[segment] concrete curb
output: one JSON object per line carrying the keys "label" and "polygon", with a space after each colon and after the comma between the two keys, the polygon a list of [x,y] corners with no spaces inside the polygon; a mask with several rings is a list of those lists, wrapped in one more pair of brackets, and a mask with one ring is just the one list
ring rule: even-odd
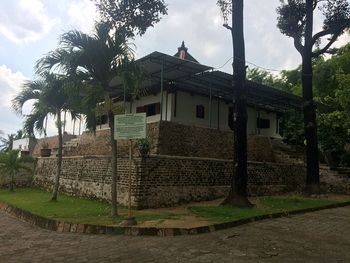
{"label": "concrete curb", "polygon": [[207,233],[230,228],[241,225],[270,218],[276,218],[305,213],[340,207],[350,206],[350,201],[327,205],[320,207],[309,208],[286,212],[282,212],[252,217],[234,221],[210,225],[201,227],[191,228],[159,228],[153,227],[147,228],[137,227],[130,227],[116,226],[118,227],[85,224],[78,224],[55,220],[35,215],[29,212],[13,206],[0,202],[0,209],[11,215],[31,224],[46,229],[58,232],[83,233],[88,234],[108,234],[132,236],[154,236],[165,237],[183,235],[193,235]]}

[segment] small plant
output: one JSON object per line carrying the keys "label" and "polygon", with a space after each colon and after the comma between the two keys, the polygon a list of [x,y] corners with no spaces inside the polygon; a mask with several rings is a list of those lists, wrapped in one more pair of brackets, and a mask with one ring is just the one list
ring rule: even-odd
{"label": "small plant", "polygon": [[14,191],[15,181],[15,175],[17,175],[21,170],[25,170],[30,172],[32,171],[28,164],[33,162],[32,158],[28,156],[25,156],[19,157],[19,151],[17,150],[11,150],[3,154],[2,152],[0,155],[0,175],[6,175],[10,177],[9,188],[12,193]]}
{"label": "small plant", "polygon": [[146,139],[141,139],[139,140],[138,141],[138,147],[141,158],[142,156],[143,158],[148,156],[150,148],[149,141]]}
{"label": "small plant", "polygon": [[44,141],[43,141],[41,145],[42,149],[49,149],[49,145],[48,142]]}
{"label": "small plant", "polygon": [[43,141],[41,145],[42,149],[41,147],[40,152],[41,157],[50,157],[51,155],[51,149],[49,149],[49,145],[48,142],[44,141]]}

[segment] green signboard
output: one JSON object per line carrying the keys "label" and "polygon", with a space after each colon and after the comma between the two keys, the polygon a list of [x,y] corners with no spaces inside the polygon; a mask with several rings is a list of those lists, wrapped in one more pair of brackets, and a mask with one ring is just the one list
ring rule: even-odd
{"label": "green signboard", "polygon": [[114,130],[114,138],[115,140],[126,139],[142,139],[146,138],[146,113],[137,113],[135,114],[134,114],[115,115]]}

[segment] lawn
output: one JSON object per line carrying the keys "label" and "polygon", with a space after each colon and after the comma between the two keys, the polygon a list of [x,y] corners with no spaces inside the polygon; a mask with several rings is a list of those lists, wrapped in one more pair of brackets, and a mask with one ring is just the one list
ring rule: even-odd
{"label": "lawn", "polygon": [[[110,218],[111,205],[105,202],[89,200],[60,194],[57,202],[50,202],[51,195],[52,194],[38,189],[26,188],[19,188],[12,192],[7,189],[0,189],[0,201],[14,206],[30,212],[34,214],[49,218],[52,218],[74,223],[79,223],[103,225],[115,225],[119,223],[127,217],[127,208],[120,206],[118,208],[119,216],[115,218]],[[144,211],[133,211],[139,222],[152,220],[169,219],[176,219],[177,215],[167,212],[159,212],[159,213]]]}
{"label": "lawn", "polygon": [[[174,227],[191,227],[231,221],[279,212],[284,212],[328,205],[343,201],[349,201],[350,197],[315,199],[296,196],[281,196],[277,197],[268,197],[250,198],[255,205],[254,208],[246,209],[233,208],[229,206],[219,206],[220,200],[208,202],[204,202],[181,206],[174,208],[167,208],[133,211],[133,214],[141,226]],[[104,202],[89,200],[60,194],[57,202],[50,202],[51,193],[46,192],[38,189],[28,188],[19,188],[12,192],[7,189],[0,189],[0,201],[44,217],[61,220],[73,223],[83,223],[88,224],[113,226],[118,224],[127,217],[127,209],[122,206],[118,207],[119,216],[115,218],[110,218],[110,204]]]}
{"label": "lawn", "polygon": [[210,221],[216,223],[220,223],[242,219],[262,215],[270,214],[280,212],[286,212],[295,210],[299,210],[307,208],[319,207],[332,204],[339,202],[338,201],[326,199],[313,199],[309,198],[295,197],[282,196],[280,197],[265,197],[255,198],[255,204],[254,208],[234,208],[227,205],[221,206],[193,206],[189,208],[192,212],[201,217],[205,218]]}

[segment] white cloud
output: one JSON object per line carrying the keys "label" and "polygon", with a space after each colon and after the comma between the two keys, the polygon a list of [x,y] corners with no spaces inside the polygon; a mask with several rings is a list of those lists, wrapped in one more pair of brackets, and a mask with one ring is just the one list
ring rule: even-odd
{"label": "white cloud", "polygon": [[11,109],[11,101],[15,94],[19,91],[21,86],[24,82],[26,78],[21,72],[14,72],[9,68],[5,65],[0,65],[0,89],[1,93],[0,100],[0,118],[1,122],[0,125],[0,129],[7,133],[15,132],[17,127],[19,127],[20,123],[20,119]]}
{"label": "white cloud", "polygon": [[[0,101],[0,130],[6,133],[10,133],[14,132],[22,126],[19,124],[25,120],[21,117],[16,115],[11,108],[11,101],[16,94],[20,91],[21,87],[27,79],[21,72],[13,72],[10,68],[5,65],[0,65],[0,88],[1,92]],[[51,116],[49,116],[48,123],[47,131],[48,135],[57,135],[57,129],[55,123],[56,120]],[[73,121],[70,120],[70,115],[67,113],[66,131],[69,133],[73,133]],[[29,114],[33,103],[29,102],[24,105],[23,114]],[[79,123],[77,120],[75,127],[75,134],[79,133],[78,132],[78,127]],[[80,130],[83,131],[84,129],[84,122]],[[62,121],[64,117],[64,114],[62,114]]]}
{"label": "white cloud", "polygon": [[350,43],[350,34],[348,33],[346,33],[344,34],[338,38],[338,40],[334,43],[334,47],[338,48],[343,46],[349,43]]}
{"label": "white cloud", "polygon": [[[222,26],[223,20],[220,16],[219,8],[216,5],[216,1],[208,0],[195,1],[181,0],[168,0],[169,15],[164,17],[154,28],[150,28],[146,34],[141,38],[137,37],[136,41],[138,58],[155,50],[170,54],[175,54],[183,39],[190,52],[200,63],[215,67],[223,65],[232,55],[232,42],[230,32]],[[265,1],[247,0],[245,4],[245,33],[246,55],[246,60],[264,68],[281,70],[296,68],[301,62],[301,57],[294,47],[292,39],[282,34],[277,27],[277,16],[276,9],[279,5],[279,1]],[[323,21],[322,15],[318,12],[315,16],[315,32],[321,29]],[[338,46],[346,43],[350,39],[343,36],[337,44]],[[230,63],[220,70],[231,72],[232,70]]]}
{"label": "white cloud", "polygon": [[46,14],[46,10],[41,0],[20,0],[18,1],[0,1],[0,34],[16,44],[34,42],[40,39],[49,32],[58,21],[58,19],[52,19]]}
{"label": "white cloud", "polygon": [[73,27],[86,33],[90,33],[93,30],[95,21],[99,17],[94,4],[93,1],[87,0],[74,0],[72,1],[71,1],[68,8],[67,13],[69,17],[69,22]]}
{"label": "white cloud", "polygon": [[5,65],[1,65],[0,68],[0,85],[1,93],[0,102],[2,106],[5,106],[10,107],[11,105],[11,101],[12,99],[18,92],[26,79],[26,77],[20,72],[14,72],[9,68]]}

